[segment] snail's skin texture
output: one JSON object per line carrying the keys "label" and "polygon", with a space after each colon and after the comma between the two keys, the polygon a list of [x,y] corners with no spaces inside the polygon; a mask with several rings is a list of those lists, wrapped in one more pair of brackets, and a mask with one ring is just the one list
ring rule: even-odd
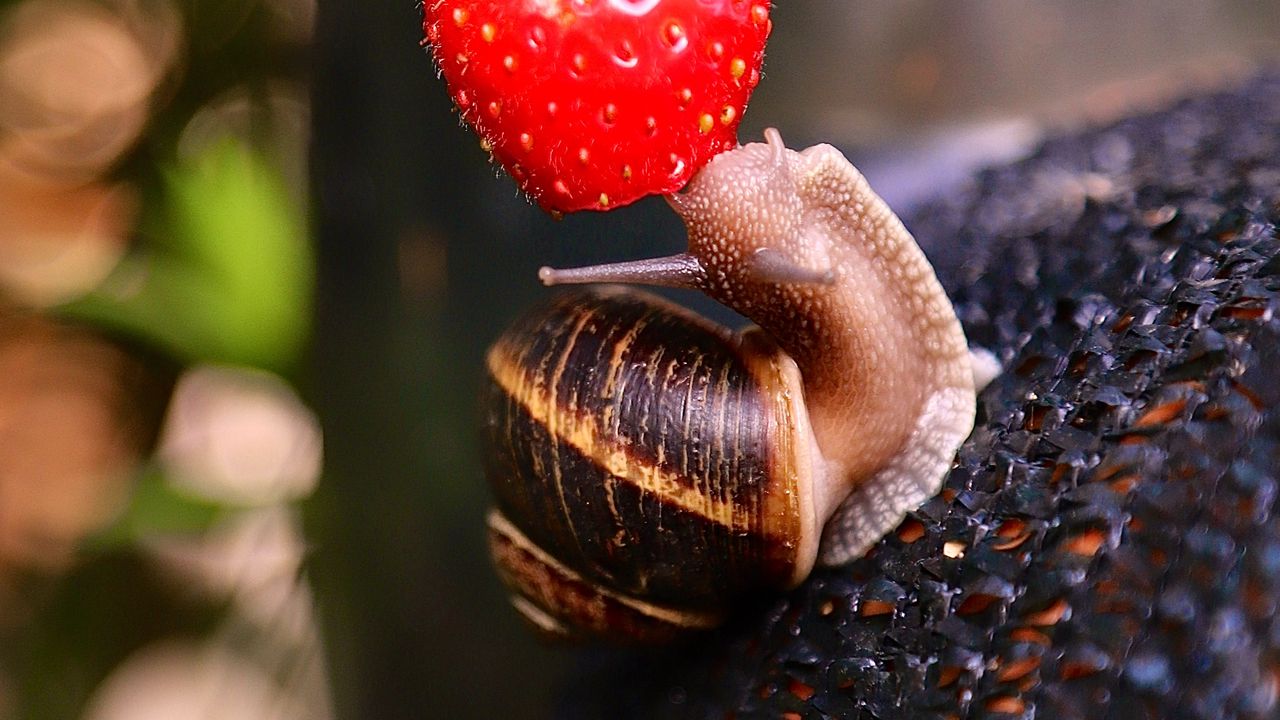
{"label": "snail's skin texture", "polygon": [[982,393],[976,427],[941,491],[859,561],[816,572],[796,591],[726,630],[660,655],[592,656],[557,718],[659,719],[822,717],[895,719],[988,718],[1260,719],[1278,716],[1276,671],[1280,646],[1280,337],[1280,76],[1273,75],[1163,112],[1049,142],[1024,162],[992,169],[907,218],[949,286],[972,340],[997,350],[1009,369]]}
{"label": "snail's skin texture", "polygon": [[[960,443],[972,429],[974,406],[973,370],[965,336],[951,304],[915,240],[855,167],[835,148],[822,144],[797,152],[785,149],[775,133],[768,143],[754,143],[713,159],[672,202],[688,226],[690,253],[709,274],[700,289],[757,323],[797,364],[803,377],[805,402],[821,457],[823,480],[815,483],[830,494],[815,501],[816,525],[824,527],[820,562],[834,566],[857,557],[901,521],[903,515],[936,493]],[[741,250],[758,246],[767,237],[770,251],[801,267],[832,276],[832,285],[754,280],[759,256]]]}

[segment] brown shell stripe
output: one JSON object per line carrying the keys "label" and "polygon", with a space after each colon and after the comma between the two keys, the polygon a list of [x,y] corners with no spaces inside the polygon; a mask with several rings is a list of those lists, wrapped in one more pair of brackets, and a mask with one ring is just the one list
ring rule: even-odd
{"label": "brown shell stripe", "polygon": [[689,484],[676,473],[664,468],[662,464],[631,450],[628,446],[613,442],[612,438],[602,431],[599,422],[574,411],[557,401],[549,384],[539,382],[522,365],[520,355],[505,343],[500,342],[493,347],[487,358],[488,369],[495,382],[553,437],[578,451],[615,477],[661,498],[664,502],[729,528],[750,528],[758,522],[749,510],[734,502],[732,497],[714,497]]}
{"label": "brown shell stripe", "polygon": [[723,614],[670,608],[616,592],[586,579],[545,552],[527,538],[497,510],[489,512],[490,547],[505,582],[518,593],[511,603],[527,620],[549,635],[569,637],[584,629],[591,633],[616,637],[620,635],[648,641],[660,641],[682,630],[711,629],[723,620]]}

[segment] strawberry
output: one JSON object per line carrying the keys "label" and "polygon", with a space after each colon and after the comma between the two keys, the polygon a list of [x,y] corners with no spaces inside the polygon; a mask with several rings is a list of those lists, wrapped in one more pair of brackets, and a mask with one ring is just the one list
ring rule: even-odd
{"label": "strawberry", "polygon": [[496,158],[529,196],[548,211],[602,210],[624,205],[649,194],[677,192],[713,155],[736,146],[736,130],[751,92],[759,81],[765,43],[771,28],[769,0],[426,0],[423,29],[457,108]]}

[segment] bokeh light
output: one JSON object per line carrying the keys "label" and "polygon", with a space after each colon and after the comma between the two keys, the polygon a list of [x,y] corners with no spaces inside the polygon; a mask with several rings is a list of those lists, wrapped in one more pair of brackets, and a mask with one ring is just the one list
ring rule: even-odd
{"label": "bokeh light", "polygon": [[118,263],[127,249],[137,215],[137,193],[126,183],[108,184],[96,182],[77,187],[53,188],[32,183],[0,181],[0,215],[6,219],[0,229],[0,284],[14,301],[30,306],[45,307],[76,297],[100,283]]}
{"label": "bokeh light", "polygon": [[15,312],[0,314],[0,458],[0,581],[7,569],[36,567],[54,571],[70,564],[79,541],[112,520],[126,502],[134,471],[155,436],[159,411],[169,388],[167,379],[119,347],[90,332],[44,318]]}
{"label": "bokeh light", "polygon": [[147,647],[126,660],[107,680],[94,696],[85,715],[85,720],[173,720],[181,718],[199,718],[203,720],[300,720],[317,717],[298,705],[297,700],[283,693],[270,673],[255,664],[254,659],[224,645],[185,643],[174,641]]}
{"label": "bokeh light", "polygon": [[147,121],[151,97],[172,63],[180,30],[174,10],[158,3],[128,19],[103,5],[72,0],[28,0],[9,11],[0,30],[0,96],[7,100],[0,108],[0,166],[37,184],[75,184],[93,180],[109,169],[138,138]]}
{"label": "bokeh light", "polygon": [[262,505],[296,500],[310,495],[320,475],[322,446],[320,426],[313,413],[301,402],[285,382],[264,372],[224,367],[196,367],[182,376],[173,394],[169,416],[158,452],[173,481],[186,490],[216,501],[242,505]]}

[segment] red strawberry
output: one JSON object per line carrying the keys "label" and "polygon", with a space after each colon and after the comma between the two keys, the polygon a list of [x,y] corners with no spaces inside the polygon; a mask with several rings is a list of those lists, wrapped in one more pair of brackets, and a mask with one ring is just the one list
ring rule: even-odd
{"label": "red strawberry", "polygon": [[736,130],[750,94],[758,82],[765,42],[771,29],[769,0],[426,0],[423,28],[458,109],[514,179],[544,209],[563,212],[618,207],[650,194],[675,192],[716,153],[736,146]]}

